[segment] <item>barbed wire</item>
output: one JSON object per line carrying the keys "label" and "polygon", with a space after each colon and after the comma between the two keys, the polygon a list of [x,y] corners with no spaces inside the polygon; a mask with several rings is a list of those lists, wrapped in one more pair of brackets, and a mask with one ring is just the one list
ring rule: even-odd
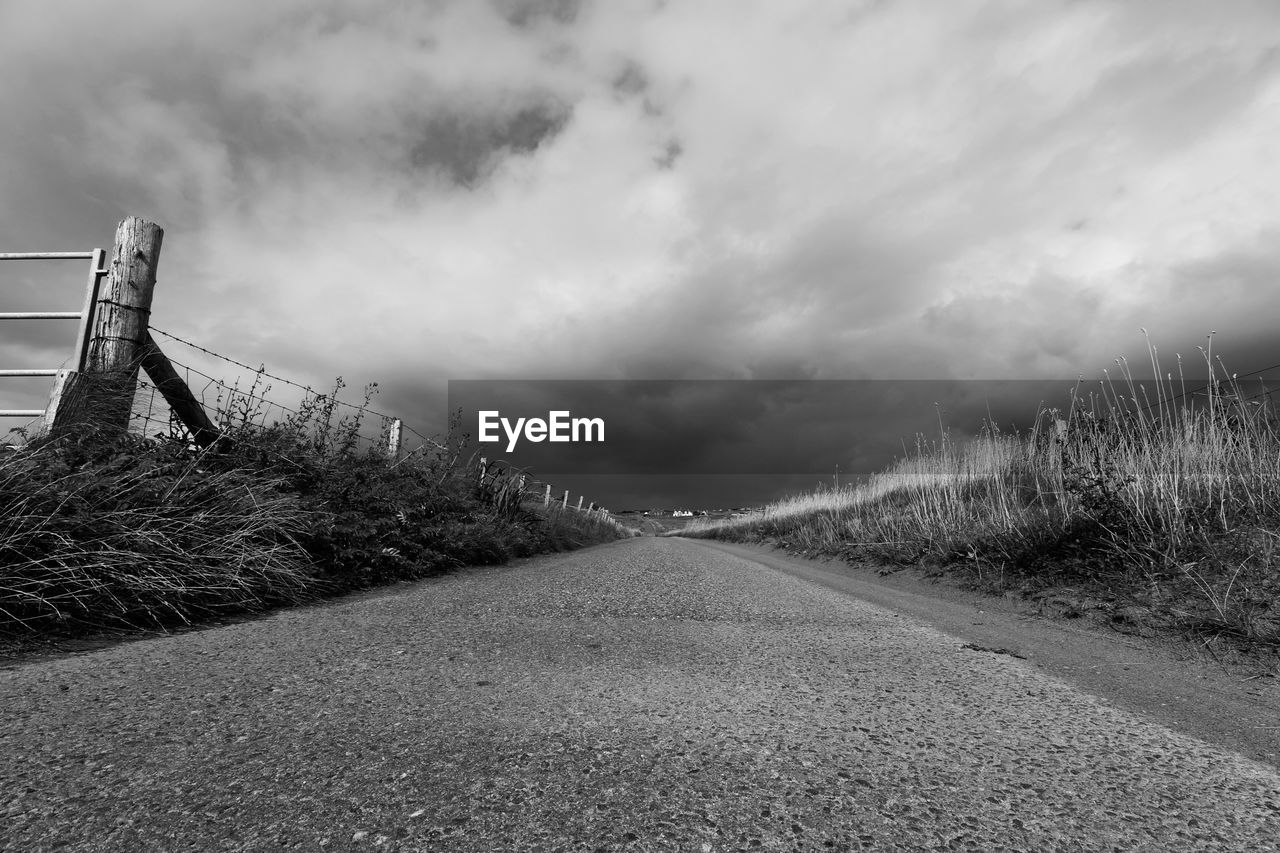
{"label": "barbed wire", "polygon": [[[536,477],[526,468],[513,465],[510,461],[499,458],[485,460],[479,471],[478,486],[483,489],[506,488],[505,483],[519,481],[518,492],[520,502],[540,502],[548,506],[572,507],[567,496],[552,498],[550,492],[554,484]],[[183,438],[187,429],[169,408],[158,386],[139,376],[130,419],[139,423],[144,437],[152,424],[163,425],[163,431],[155,433],[153,437]],[[207,406],[207,392],[210,387],[218,387],[220,397],[225,392],[227,401],[233,401],[237,396],[259,402],[303,418],[305,413],[272,400],[263,395],[226,382],[187,364],[170,360],[171,365],[184,374],[184,383]],[[192,376],[205,380],[204,388],[192,387]],[[363,434],[358,437],[376,445],[379,441]],[[265,412],[259,418],[264,424],[268,416]],[[406,453],[406,457],[418,452],[419,448]],[[589,507],[597,508],[598,504],[592,501]],[[215,415],[223,413],[220,407]],[[165,414],[157,416],[158,409]],[[441,446],[428,439],[428,443]]]}
{"label": "barbed wire", "polygon": [[[263,386],[256,380],[247,389],[241,386],[240,380],[230,383],[187,364],[170,359],[170,363],[182,376],[187,387],[223,430],[239,425],[252,423],[264,429],[274,415],[277,423],[291,415],[299,421],[306,420],[310,413],[303,407],[296,409],[265,396],[273,387],[269,384]],[[139,429],[144,436],[155,437],[181,438],[190,431],[173,412],[155,384],[139,375],[133,397],[130,429]],[[366,423],[365,412],[351,421],[339,421],[338,430],[349,435],[349,440],[376,447],[383,446],[390,427],[390,418],[384,416],[376,437],[369,434],[370,430],[361,428]],[[163,429],[152,433],[152,425],[162,425]],[[195,381],[196,377],[203,381],[203,386]]]}
{"label": "barbed wire", "polygon": [[[306,405],[294,408],[264,396],[274,387],[269,384],[259,391],[259,379],[263,378],[297,389],[322,401],[321,406],[335,405],[382,420],[383,434],[391,422],[399,421],[401,433],[420,439],[421,445],[405,453],[405,459],[429,446],[448,452],[457,450],[421,433],[391,414],[338,399],[336,393],[319,393],[311,386],[267,371],[264,363],[256,367],[190,341],[166,330],[150,326],[149,331],[189,348],[247,371],[256,378],[247,388],[241,387],[240,379],[230,383],[166,354],[167,359],[175,370],[181,372],[186,386],[222,427],[238,418],[265,423],[272,408],[302,419],[310,415]],[[190,433],[169,405],[163,393],[154,383],[139,375],[136,381],[129,417],[145,438],[153,424],[163,424],[164,431],[150,437],[182,438]],[[526,469],[513,466],[507,460],[496,459],[486,462],[480,478],[480,486],[495,478],[519,480],[521,499],[568,506],[568,489],[563,499],[552,499],[549,492],[555,485],[535,477]],[[243,407],[239,400],[253,401],[269,408],[265,411]],[[381,440],[358,434],[358,417],[352,433],[356,438],[376,444]],[[0,439],[20,432],[41,419],[36,417],[26,426],[9,429]],[[218,389],[212,406],[208,396],[211,388]],[[192,376],[204,381],[203,387],[193,386]],[[590,505],[593,510],[599,507],[594,500]],[[238,411],[230,407],[242,406]]]}
{"label": "barbed wire", "polygon": [[187,375],[184,379],[189,389],[191,386],[190,375],[194,374],[206,380],[206,384],[200,394],[202,403],[207,404],[204,393],[210,385],[216,385],[230,393],[240,394],[248,398],[261,400],[268,404],[295,415],[301,415],[298,411],[282,404],[273,401],[264,396],[240,389],[237,385],[229,385],[225,382],[188,365],[170,358],[170,363],[176,367],[182,368]]}
{"label": "barbed wire", "polygon": [[[317,392],[309,385],[305,385],[267,371],[264,364],[255,367],[187,340],[171,332],[150,325],[151,331],[173,341],[262,376],[298,389],[341,406],[389,420],[400,420],[402,432],[409,433],[417,438],[424,444],[429,444],[441,449],[446,449],[443,445],[417,431],[396,416],[367,407],[353,404],[337,399],[335,395]],[[179,365],[230,390],[225,384],[170,358],[175,365]],[[268,402],[294,414],[298,414],[295,410],[273,403],[265,398],[260,398]]]}
{"label": "barbed wire", "polygon": [[[333,395],[317,392],[309,385],[302,384],[266,371],[264,364],[254,367],[186,340],[172,333],[150,326],[150,331],[158,333],[174,341],[260,375],[324,398],[329,398]],[[375,415],[394,419],[394,416],[365,407],[345,402],[333,397],[333,402],[338,405]]]}

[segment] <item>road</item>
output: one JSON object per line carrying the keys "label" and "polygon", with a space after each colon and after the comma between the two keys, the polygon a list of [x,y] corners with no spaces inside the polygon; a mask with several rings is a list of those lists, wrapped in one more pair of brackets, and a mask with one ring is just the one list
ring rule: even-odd
{"label": "road", "polygon": [[0,835],[7,850],[716,851],[747,850],[1280,851],[1280,770],[1098,696],[1026,659],[970,648],[957,636],[742,554],[685,540],[647,538],[459,574],[236,624],[15,665],[0,671]]}

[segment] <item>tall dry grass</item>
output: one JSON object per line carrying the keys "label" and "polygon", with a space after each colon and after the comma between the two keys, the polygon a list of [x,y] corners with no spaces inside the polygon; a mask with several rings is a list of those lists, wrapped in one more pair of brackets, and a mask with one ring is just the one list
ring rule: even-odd
{"label": "tall dry grass", "polygon": [[312,395],[284,420],[263,425],[255,385],[249,394],[230,393],[214,418],[225,438],[200,452],[180,430],[164,439],[84,433],[34,441],[0,455],[0,637],[110,629],[165,628],[441,572],[618,538],[623,530],[595,521],[532,511],[510,495],[477,488],[472,466],[459,464],[458,447],[435,443],[395,460],[387,457],[383,441],[361,450],[360,419],[367,405],[342,414],[333,395]]}
{"label": "tall dry grass", "polygon": [[[1181,368],[1153,382],[1137,382],[1126,362],[1087,396],[1079,387],[1062,410],[1042,409],[1028,435],[1002,434],[993,424],[961,446],[944,433],[936,442],[917,441],[916,450],[858,486],[797,496],[772,504],[752,516],[688,526],[684,535],[780,543],[803,551],[900,563],[924,563],[964,569],[986,583],[1084,583],[1110,594],[1125,590],[1124,600],[1154,604],[1181,627],[1224,632],[1256,641],[1280,643],[1280,424],[1266,390],[1243,385],[1204,349],[1207,377],[1202,390],[1190,390]],[[1150,349],[1155,376],[1161,376],[1156,350]]]}
{"label": "tall dry grass", "polygon": [[174,446],[141,449],[127,439],[115,443],[73,448],[46,445],[0,455],[0,633],[23,633],[64,628],[156,627],[309,599],[316,593],[308,555],[298,540],[307,530],[308,515],[296,495],[280,489],[280,483],[244,466],[222,466],[202,454],[192,455]]}

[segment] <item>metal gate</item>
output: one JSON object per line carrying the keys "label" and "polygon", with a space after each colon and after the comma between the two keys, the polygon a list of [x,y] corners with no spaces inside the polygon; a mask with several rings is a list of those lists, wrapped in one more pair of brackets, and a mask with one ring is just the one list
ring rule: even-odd
{"label": "metal gate", "polygon": [[[0,253],[0,261],[79,260],[90,260],[87,288],[82,311],[72,311],[0,312],[0,321],[47,320],[79,320],[78,328],[74,342],[74,371],[83,371],[92,327],[93,314],[101,279],[108,271],[104,268],[106,250],[98,248],[91,251],[69,252]],[[43,377],[56,377],[60,368],[42,368],[38,369],[0,369],[0,378]],[[0,409],[0,418],[35,418],[44,416],[47,409]]]}

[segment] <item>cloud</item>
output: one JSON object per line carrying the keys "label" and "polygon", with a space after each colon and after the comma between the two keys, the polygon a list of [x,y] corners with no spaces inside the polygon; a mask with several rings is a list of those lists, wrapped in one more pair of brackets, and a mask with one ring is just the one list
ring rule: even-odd
{"label": "cloud", "polygon": [[[155,323],[220,351],[320,386],[341,373],[355,386],[379,379],[383,404],[435,422],[446,378],[959,378],[1093,375],[1116,355],[1143,354],[1145,325],[1164,350],[1189,349],[1212,328],[1229,337],[1248,368],[1279,362],[1258,308],[1278,296],[1280,260],[1268,247],[1277,227],[1280,170],[1268,144],[1280,134],[1280,12],[1273,3],[975,2],[574,2],[550,0],[225,3],[194,16],[179,5],[134,1],[8,7],[0,42],[0,74],[33,83],[0,90],[6,121],[0,133],[0,230],[8,251],[106,246],[120,217],[141,214],[166,227]],[[4,351],[19,359],[59,352],[58,333],[6,332]],[[51,284],[26,274],[11,290],[23,305]],[[66,33],[67,19],[94,36],[92,51]],[[65,287],[76,305],[79,273]]]}

